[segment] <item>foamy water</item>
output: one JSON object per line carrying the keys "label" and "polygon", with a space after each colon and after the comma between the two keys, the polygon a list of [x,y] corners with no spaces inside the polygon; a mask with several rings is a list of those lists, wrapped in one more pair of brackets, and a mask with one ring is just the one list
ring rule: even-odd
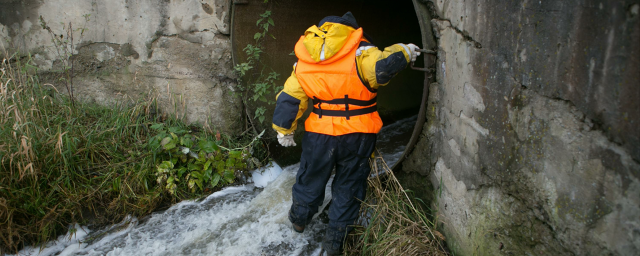
{"label": "foamy water", "polygon": [[[93,232],[87,228],[77,227],[78,231],[69,240],[69,234],[62,236],[56,241],[50,242],[41,253],[38,248],[24,248],[19,255],[97,255],[317,255],[320,251],[319,243],[324,232],[324,225],[316,218],[307,228],[303,235],[292,231],[287,215],[291,202],[291,191],[298,165],[294,165],[283,169],[274,164],[272,168],[267,168],[262,174],[265,179],[259,178],[258,183],[268,183],[264,190],[252,185],[230,187],[211,195],[199,202],[193,201],[180,202],[162,213],[154,213],[145,221],[129,218],[111,230]],[[327,203],[331,197],[327,193]]]}
{"label": "foamy water", "polygon": [[[252,183],[243,186],[229,187],[212,194],[201,201],[185,201],[177,204],[163,212],[158,212],[143,220],[128,218],[121,223],[102,230],[90,230],[85,227],[75,226],[76,231],[73,235],[67,234],[47,244],[42,251],[38,248],[28,247],[20,251],[19,255],[124,255],[260,255],[319,255],[321,242],[327,219],[316,216],[302,235],[293,231],[287,217],[291,201],[291,190],[299,164],[282,168],[273,162],[270,166],[253,171]],[[389,166],[393,165],[403,152],[416,119],[414,116],[384,127],[378,137],[378,146]],[[325,200],[322,209],[330,200],[331,180],[327,185]]]}

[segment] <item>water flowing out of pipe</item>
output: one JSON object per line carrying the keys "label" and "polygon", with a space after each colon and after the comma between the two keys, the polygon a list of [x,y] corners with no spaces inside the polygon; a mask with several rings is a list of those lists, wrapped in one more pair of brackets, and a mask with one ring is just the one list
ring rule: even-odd
{"label": "water flowing out of pipe", "polygon": [[[102,230],[90,230],[76,225],[74,235],[67,234],[49,243],[41,252],[39,248],[28,247],[22,250],[19,255],[124,255],[271,255],[318,255],[320,251],[320,244],[328,218],[320,211],[302,235],[292,231],[287,216],[291,201],[291,188],[295,181],[298,164],[282,169],[273,162],[271,166],[254,171],[253,182],[247,185],[226,188],[199,201],[185,201],[177,204],[165,211],[154,213],[149,217],[142,220],[128,218],[121,223]],[[378,137],[378,146],[388,164],[392,166],[402,153],[416,119],[415,115],[384,127]],[[330,200],[331,180],[327,185],[324,207]]]}

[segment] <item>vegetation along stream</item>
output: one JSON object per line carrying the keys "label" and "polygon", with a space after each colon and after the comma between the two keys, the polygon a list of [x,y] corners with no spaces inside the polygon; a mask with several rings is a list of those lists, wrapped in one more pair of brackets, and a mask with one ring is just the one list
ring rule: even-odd
{"label": "vegetation along stream", "polygon": [[[28,247],[20,251],[19,255],[37,255],[41,256],[56,255],[318,255],[320,251],[320,243],[327,219],[320,212],[303,234],[293,233],[286,215],[291,202],[291,187],[295,181],[298,164],[282,168],[273,162],[272,165],[253,171],[253,181],[245,185],[226,188],[199,201],[183,201],[164,211],[157,212],[146,218],[138,219],[131,217],[125,219],[122,223],[99,230],[91,230],[87,227],[75,226],[75,234],[62,235],[55,241],[49,242],[42,251],[37,247]],[[379,146],[387,163],[391,166],[403,151],[405,146],[397,144],[406,134],[411,132],[416,118],[411,117],[386,126],[379,135]],[[324,208],[330,200],[330,189],[326,189]],[[331,182],[326,186],[330,188]]]}

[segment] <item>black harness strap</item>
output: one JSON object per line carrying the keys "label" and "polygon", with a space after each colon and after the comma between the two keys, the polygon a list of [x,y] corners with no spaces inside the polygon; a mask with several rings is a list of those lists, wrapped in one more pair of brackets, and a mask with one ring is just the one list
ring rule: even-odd
{"label": "black harness strap", "polygon": [[328,104],[348,104],[358,106],[368,106],[376,103],[377,101],[377,96],[372,99],[367,101],[352,99],[345,95],[345,98],[336,99],[330,100],[327,101],[318,99],[314,96],[313,100],[313,104],[325,103]]}
{"label": "black harness strap", "polygon": [[314,106],[313,112],[319,115],[319,118],[322,118],[323,115],[321,105],[324,101],[323,101],[319,99],[315,96],[313,98],[313,105],[318,104],[318,112],[316,112],[316,108]]}
{"label": "black harness strap", "polygon": [[349,111],[349,104],[347,103],[346,102],[349,100],[348,95],[345,95],[344,101],[345,99],[345,104],[344,103],[345,107],[346,119],[349,120],[350,120]]}
{"label": "black harness strap", "polygon": [[362,115],[372,113],[377,111],[377,105],[361,109],[344,111],[340,110],[324,110],[320,108],[313,108],[313,113],[318,114],[320,119],[323,116],[327,116],[346,117]]}
{"label": "black harness strap", "polygon": [[[372,99],[367,101],[354,99],[348,97],[346,94],[345,97],[340,99],[335,99],[326,101],[318,99],[315,95],[313,98],[313,104],[319,106],[313,108],[313,113],[317,114],[321,119],[324,115],[328,116],[345,117],[350,121],[350,117],[372,113],[377,111],[377,105],[372,105],[377,102],[377,96]],[[330,104],[334,104],[338,105],[343,104],[345,105],[345,110],[322,110],[322,103]],[[371,106],[366,108],[354,110],[349,110],[349,105],[362,106]]]}

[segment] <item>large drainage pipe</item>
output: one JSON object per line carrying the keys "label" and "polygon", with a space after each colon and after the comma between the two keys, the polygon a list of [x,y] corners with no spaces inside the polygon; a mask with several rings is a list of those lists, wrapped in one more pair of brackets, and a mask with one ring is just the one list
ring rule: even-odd
{"label": "large drainage pipe", "polygon": [[[409,141],[402,155],[392,168],[395,171],[401,166],[402,162],[414,148],[422,132],[422,129],[426,121],[426,112],[429,94],[429,89],[432,78],[429,68],[436,61],[432,54],[422,54],[425,65],[424,76],[423,88],[419,111],[418,118]],[[412,0],[413,4],[420,28],[422,43],[422,49],[435,49],[436,45],[436,42],[434,38],[430,21],[431,19],[429,12],[426,5],[415,0]]]}
{"label": "large drainage pipe", "polygon": [[[243,50],[248,44],[255,44],[254,34],[260,31],[256,24],[260,14],[270,11],[275,25],[269,29],[270,36],[262,42],[266,51],[261,57],[261,62],[266,68],[263,72],[277,71],[281,75],[278,83],[282,85],[292,70],[292,65],[298,60],[291,53],[300,35],[310,26],[317,23],[324,17],[330,15],[341,15],[348,11],[352,12],[360,25],[373,39],[373,43],[381,49],[397,42],[421,44],[423,48],[432,49],[435,45],[431,30],[427,7],[418,0],[393,2],[382,0],[324,0],[319,5],[317,1],[276,0],[265,4],[263,0],[234,0],[231,22],[231,34],[233,49],[234,64],[242,63],[247,58]],[[379,111],[384,123],[389,124],[401,119],[417,115],[417,120],[410,136],[403,136],[407,139],[405,149],[402,155],[392,168],[397,170],[403,161],[412,150],[419,138],[426,119],[426,109],[430,76],[427,72],[408,69],[397,75],[387,86],[379,88],[378,101]],[[293,148],[273,147],[274,159],[284,166],[299,161],[300,146]],[[425,54],[422,60],[419,60],[416,66],[432,63],[434,59]],[[266,120],[270,120],[274,105],[265,105],[267,116]],[[303,122],[299,122],[298,134],[302,134]],[[268,121],[265,121],[264,128],[269,129]]]}

